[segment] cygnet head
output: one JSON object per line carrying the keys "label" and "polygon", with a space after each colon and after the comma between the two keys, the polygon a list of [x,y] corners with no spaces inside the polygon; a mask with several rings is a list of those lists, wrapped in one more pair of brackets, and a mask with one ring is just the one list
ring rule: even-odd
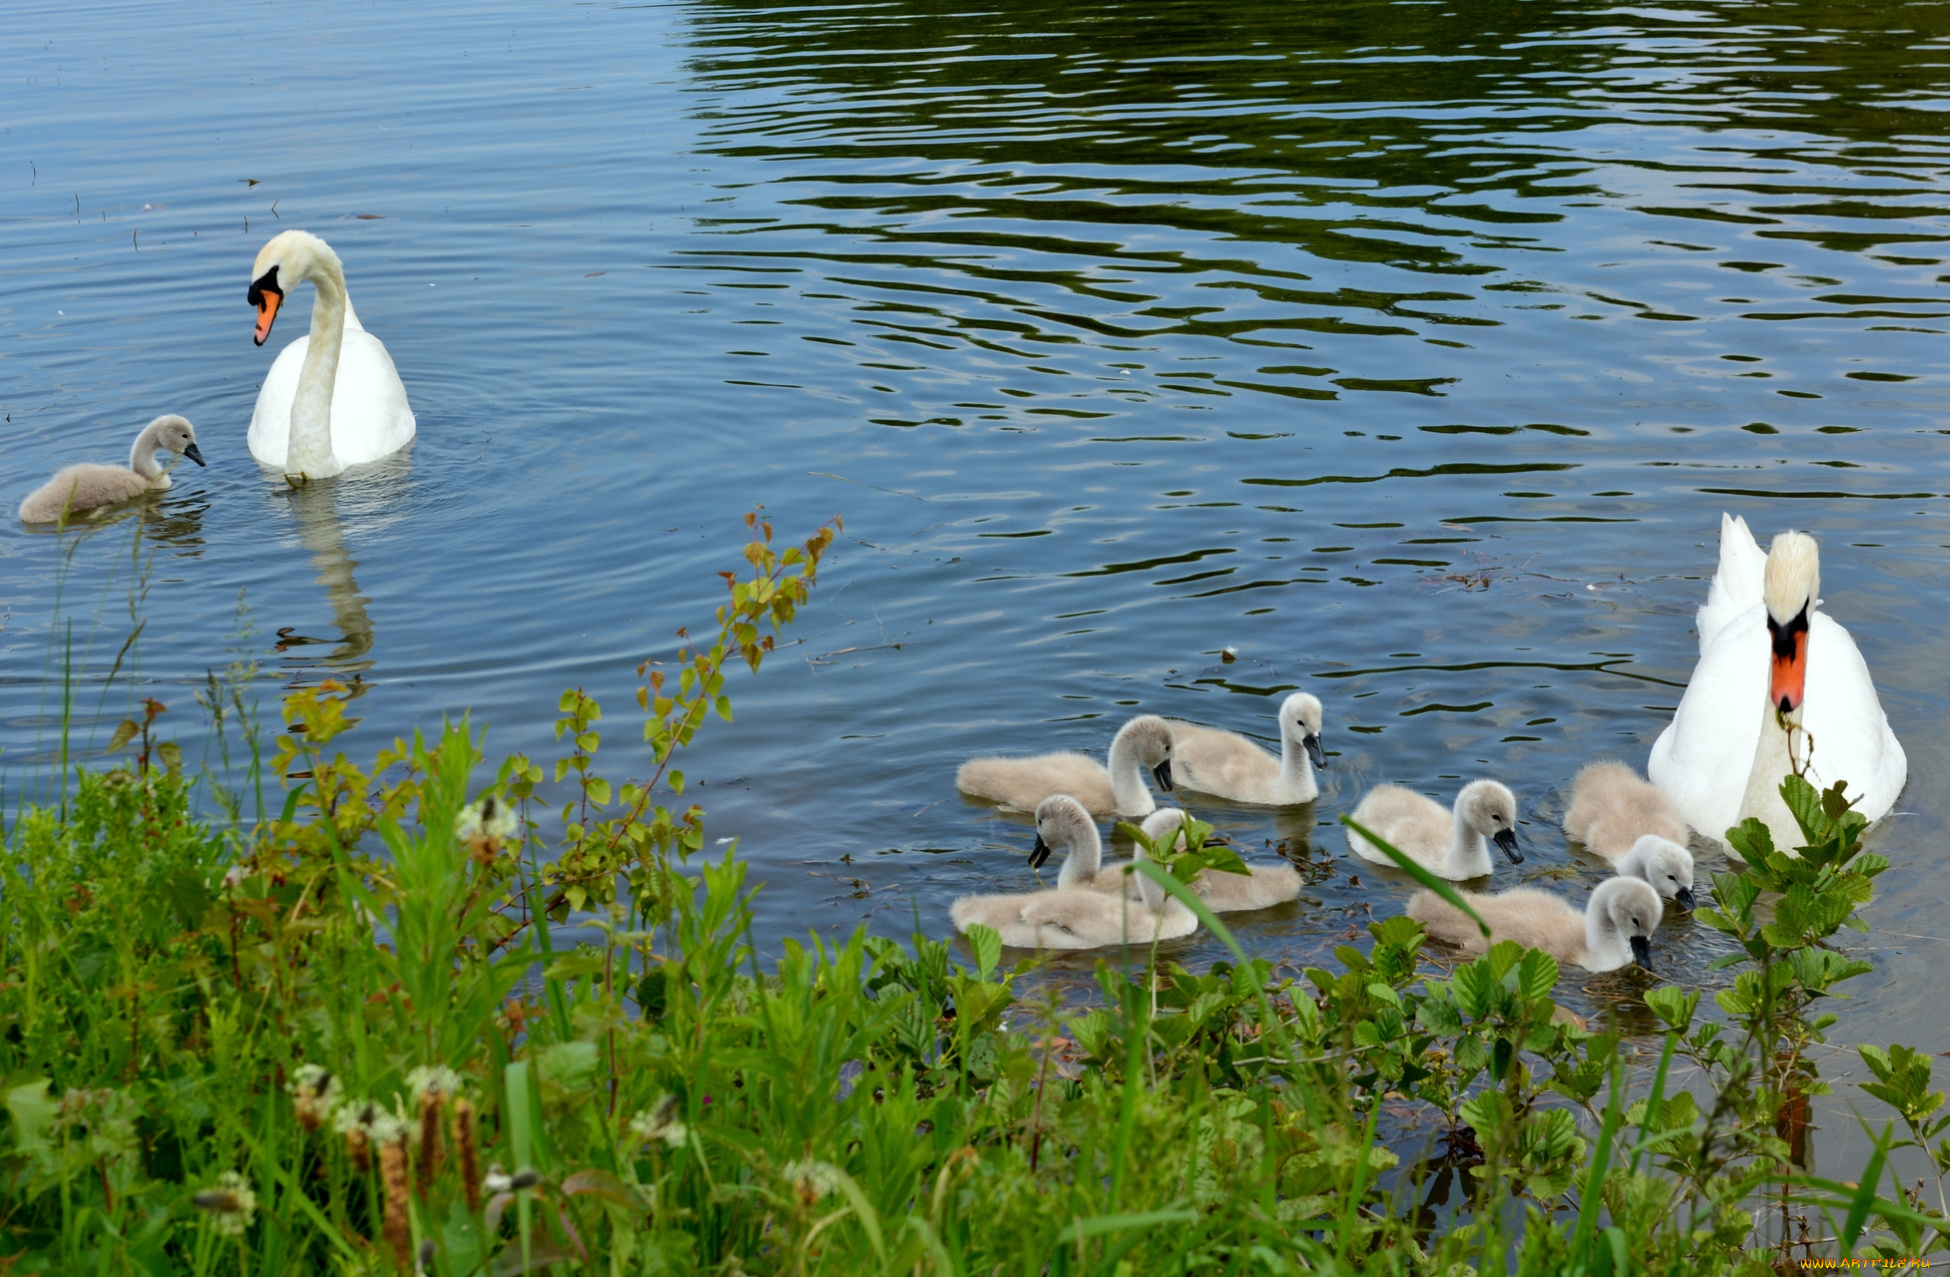
{"label": "cygnet head", "polygon": [[321,238],[302,230],[293,229],[282,232],[268,241],[260,251],[253,266],[247,299],[258,311],[253,343],[261,347],[267,339],[285,294],[303,279],[311,278],[314,267],[327,262],[342,272],[337,255]]}
{"label": "cygnet head", "polygon": [[1086,827],[1094,830],[1094,822],[1088,811],[1080,801],[1069,795],[1057,794],[1044,799],[1035,812],[1037,837],[1028,862],[1030,868],[1041,868],[1056,847],[1072,847]]}
{"label": "cygnet head", "polygon": [[1620,863],[1620,873],[1647,880],[1662,897],[1673,899],[1682,909],[1692,910],[1696,903],[1692,885],[1694,878],[1694,859],[1685,847],[1658,835],[1648,834],[1639,837]]}
{"label": "cygnet head", "polygon": [[206,464],[196,442],[193,425],[180,415],[166,414],[154,419],[139,436],[137,446],[139,450],[143,440],[152,440],[156,448],[183,456],[201,466]]}
{"label": "cygnet head", "polygon": [[1819,594],[1819,559],[1817,543],[1804,532],[1788,531],[1775,536],[1765,566],[1763,593],[1772,648],[1769,704],[1785,715],[1799,708],[1804,698],[1809,622]]}
{"label": "cygnet head", "polygon": [[1651,885],[1637,878],[1613,877],[1600,884],[1591,897],[1586,911],[1597,914],[1628,941],[1636,965],[1651,971],[1649,940],[1663,912],[1663,906],[1658,894]]}
{"label": "cygnet head", "polygon": [[1323,712],[1321,702],[1310,693],[1297,692],[1288,696],[1282,704],[1279,717],[1283,736],[1304,746],[1314,767],[1318,769],[1326,769],[1322,743]]}
{"label": "cygnet head", "polygon": [[1170,792],[1174,787],[1170,763],[1172,738],[1168,723],[1163,718],[1153,715],[1143,715],[1130,720],[1119,731],[1113,749],[1121,742],[1127,748],[1134,750],[1139,766],[1150,770],[1160,790]]}
{"label": "cygnet head", "polygon": [[1494,842],[1506,855],[1512,864],[1521,864],[1524,858],[1516,837],[1517,803],[1513,793],[1501,783],[1490,780],[1478,780],[1465,787],[1456,799],[1456,809],[1470,828]]}

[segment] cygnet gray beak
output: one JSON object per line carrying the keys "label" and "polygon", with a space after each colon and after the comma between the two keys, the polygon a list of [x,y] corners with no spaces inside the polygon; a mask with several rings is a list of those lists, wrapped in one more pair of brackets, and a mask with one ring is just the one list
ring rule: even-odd
{"label": "cygnet gray beak", "polygon": [[1303,744],[1315,768],[1324,770],[1327,766],[1324,754],[1321,736],[1317,733],[1308,735],[1303,738]]}
{"label": "cygnet gray beak", "polygon": [[192,440],[183,451],[183,455],[201,467],[206,464],[197,444]]}
{"label": "cygnet gray beak", "polygon": [[1632,951],[1635,964],[1648,971],[1652,970],[1649,940],[1643,936],[1633,935],[1629,941]]}
{"label": "cygnet gray beak", "polygon": [[1028,865],[1033,869],[1039,869],[1050,857],[1052,850],[1039,832],[1028,860]]}
{"label": "cygnet gray beak", "polygon": [[1152,769],[1155,780],[1161,790],[1165,792],[1172,792],[1174,788],[1170,760],[1166,759]]}
{"label": "cygnet gray beak", "polygon": [[1493,835],[1493,841],[1506,855],[1512,864],[1521,864],[1524,859],[1513,828],[1502,828]]}
{"label": "cygnet gray beak", "polygon": [[1696,898],[1692,889],[1690,885],[1681,887],[1674,897],[1675,901],[1682,908],[1689,911],[1695,909]]}

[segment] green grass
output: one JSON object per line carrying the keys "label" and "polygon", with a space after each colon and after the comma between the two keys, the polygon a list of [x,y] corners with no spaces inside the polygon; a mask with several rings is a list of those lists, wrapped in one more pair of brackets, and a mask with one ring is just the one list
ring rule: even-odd
{"label": "green grass", "polygon": [[[716,632],[671,667],[646,667],[641,704],[651,774],[628,784],[601,775],[602,707],[573,689],[557,703],[560,759],[487,761],[465,719],[357,765],[332,749],[352,702],[330,682],[287,698],[263,816],[134,726],[129,763],[67,772],[57,799],[17,813],[0,858],[0,1271],[67,1273],[790,1273],[981,1274],[1769,1272],[1791,1253],[1775,1220],[1812,1221],[1819,1254],[1941,1254],[1940,1217],[1895,1183],[1889,1153],[1942,1131],[1928,1059],[1899,1047],[1867,1055],[1909,1139],[1886,1127],[1869,1173],[1848,1185],[1802,1174],[1777,1120],[1820,1083],[1804,1050],[1826,1027],[1811,1008],[1856,969],[1825,946],[1879,871],[1844,806],[1793,791],[1811,845],[1794,864],[1742,830],[1743,874],[1721,876],[1713,919],[1743,945],[1745,967],[1709,1022],[1694,992],[1655,988],[1645,1000],[1668,1027],[1656,1072],[1634,1079],[1617,1042],[1556,1017],[1556,963],[1508,944],[1445,974],[1425,962],[1417,925],[1387,918],[1328,967],[1280,982],[1209,917],[1235,956],[1200,973],[1126,954],[1101,964],[1092,1007],[1023,998],[994,936],[789,942],[776,962],[758,958],[744,864],[703,857],[703,812],[680,805],[679,754],[712,713],[727,717],[726,666],[757,666],[812,585],[827,532],[780,554],[756,521],[747,577],[735,578]],[[1445,1215],[1427,1210],[1424,1144],[1448,1131],[1468,1191]],[[1226,858],[1198,828],[1165,884]],[[604,943],[565,948],[555,929],[572,916]],[[1710,1084],[1681,1091],[1668,1083],[1678,1059]],[[241,711],[243,699],[212,684],[208,705]],[[1797,903],[1758,913],[1761,887]]]}

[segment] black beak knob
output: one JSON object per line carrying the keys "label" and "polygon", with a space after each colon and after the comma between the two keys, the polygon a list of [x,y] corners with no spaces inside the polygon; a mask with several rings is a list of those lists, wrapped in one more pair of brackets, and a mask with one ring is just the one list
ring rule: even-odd
{"label": "black beak knob", "polygon": [[1165,792],[1172,792],[1174,788],[1170,760],[1166,759],[1152,769],[1154,777],[1160,789]]}
{"label": "black beak knob", "polygon": [[1028,859],[1028,865],[1033,869],[1040,869],[1050,856],[1053,851],[1039,833]]}
{"label": "black beak knob", "polygon": [[1696,898],[1691,886],[1682,886],[1676,894],[1675,900],[1681,908],[1690,911],[1694,909],[1696,904]]}
{"label": "black beak knob", "polygon": [[1649,940],[1645,937],[1636,935],[1629,938],[1635,964],[1648,971],[1652,970]]}
{"label": "black beak knob", "polygon": [[183,455],[193,462],[200,466],[205,466],[205,461],[197,444],[193,441],[184,448]]}
{"label": "black beak knob", "polygon": [[1522,864],[1524,857],[1512,828],[1502,828],[1493,835],[1493,841],[1506,855],[1512,864]]}
{"label": "black beak knob", "polygon": [[1324,756],[1322,740],[1320,734],[1309,734],[1303,738],[1303,744],[1315,768],[1322,770],[1326,769],[1327,763]]}

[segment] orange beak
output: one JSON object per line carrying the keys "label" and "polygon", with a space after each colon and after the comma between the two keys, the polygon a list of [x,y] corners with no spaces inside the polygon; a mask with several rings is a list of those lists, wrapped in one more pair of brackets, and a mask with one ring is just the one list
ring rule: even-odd
{"label": "orange beak", "polygon": [[1770,620],[1770,627],[1773,631],[1773,649],[1771,665],[1770,704],[1783,713],[1790,713],[1800,708],[1804,698],[1809,634],[1805,620],[1776,629]]}
{"label": "orange beak", "polygon": [[266,288],[258,293],[257,317],[254,334],[254,344],[260,346],[265,342],[271,331],[277,311],[282,300],[282,293]]}

